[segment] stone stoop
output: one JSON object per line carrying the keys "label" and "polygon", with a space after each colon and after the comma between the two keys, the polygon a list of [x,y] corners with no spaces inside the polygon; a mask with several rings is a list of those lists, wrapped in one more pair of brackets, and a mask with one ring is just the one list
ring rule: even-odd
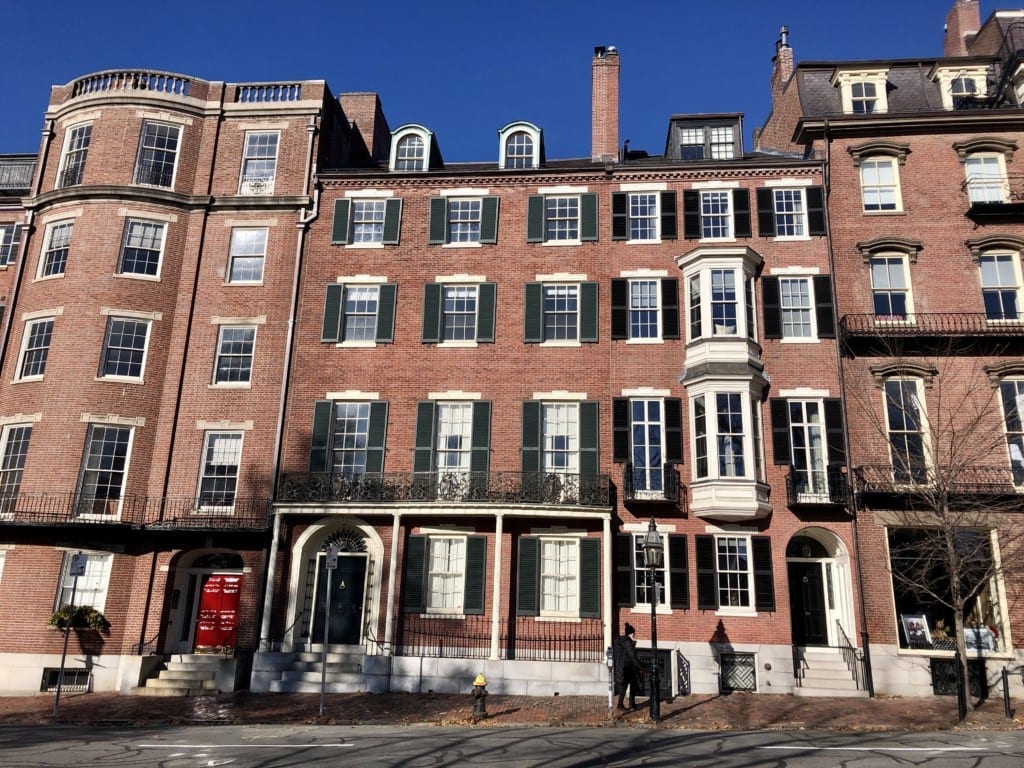
{"label": "stone stoop", "polygon": [[[316,650],[314,645],[314,651],[296,653],[289,667],[282,671],[280,679],[270,681],[269,691],[281,693],[319,693],[321,689],[324,655]],[[362,669],[363,652],[342,652],[328,651],[326,658],[326,669],[325,690],[329,693],[365,692],[367,688]]]}
{"label": "stone stoop", "polygon": [[193,696],[216,693],[218,689],[216,678],[222,659],[220,655],[196,654],[174,654],[164,665],[156,677],[149,678],[139,687],[132,690],[132,695],[149,696]]}
{"label": "stone stoop", "polygon": [[822,649],[802,648],[801,653],[803,663],[793,690],[793,695],[808,697],[868,697],[868,691],[858,689],[851,672],[841,654],[836,649]]}

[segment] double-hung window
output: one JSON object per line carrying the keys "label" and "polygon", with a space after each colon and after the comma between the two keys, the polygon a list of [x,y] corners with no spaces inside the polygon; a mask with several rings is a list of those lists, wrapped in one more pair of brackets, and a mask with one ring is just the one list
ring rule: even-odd
{"label": "double-hung window", "polygon": [[611,339],[628,339],[640,343],[679,338],[678,280],[674,278],[664,278],[639,276],[632,278],[613,279],[611,285],[612,305]]}
{"label": "double-hung window", "polygon": [[532,343],[568,344],[597,341],[598,297],[598,283],[582,281],[565,282],[556,281],[552,278],[552,282],[528,283],[525,288],[525,342]]}
{"label": "double-hung window", "polygon": [[662,566],[653,570],[647,566],[643,545],[647,531],[618,534],[614,537],[613,548],[615,572],[613,584],[615,602],[619,607],[648,608],[653,602],[659,609],[666,606],[675,609],[689,608],[689,585],[687,539],[685,535],[661,534],[665,548]]}
{"label": "double-hung window", "polygon": [[246,384],[251,382],[256,330],[256,326],[220,326],[218,335],[217,350],[214,369],[214,384]]}
{"label": "double-hung window", "polygon": [[600,616],[600,541],[595,538],[552,535],[523,536],[518,539],[518,560],[517,615],[573,619]]}
{"label": "double-hung window", "polygon": [[756,266],[748,249],[732,251],[701,256],[691,264],[686,265],[686,282],[689,305],[687,311],[691,341],[702,339],[720,339],[755,340],[757,332],[757,322],[754,312],[754,272]]}
{"label": "double-hung window", "polygon": [[3,428],[0,447],[0,515],[8,514],[14,511],[19,490],[32,432],[32,424],[10,424]]}
{"label": "double-hung window", "polygon": [[874,82],[861,81],[850,83],[850,94],[851,112],[854,114],[867,114],[876,112],[878,104],[878,95],[877,86]]}
{"label": "double-hung window", "polygon": [[405,548],[404,611],[455,617],[466,615],[479,615],[483,613],[486,557],[486,537],[439,531],[435,533],[411,535]]}
{"label": "double-hung window", "polygon": [[748,189],[738,188],[714,187],[716,188],[684,190],[683,196],[684,237],[688,239],[713,240],[729,240],[752,237]]}
{"label": "double-hung window", "polygon": [[108,318],[99,374],[102,377],[141,379],[143,375],[145,359],[151,324],[148,320],[113,316]]}
{"label": "double-hung window", "polygon": [[357,481],[365,475],[378,475],[383,471],[385,442],[387,427],[388,404],[384,401],[334,401],[324,400],[315,402],[310,459],[310,473],[329,473],[351,482]]}
{"label": "double-hung window", "polygon": [[928,468],[925,423],[926,416],[923,404],[922,382],[918,379],[894,379],[884,381],[886,424],[894,482],[919,484],[927,482]]}
{"label": "double-hung window", "polygon": [[887,112],[888,69],[867,70],[863,69],[840,69],[833,75],[832,84],[839,87],[844,114],[867,115]]}
{"label": "double-hung window", "polygon": [[397,285],[384,283],[353,282],[327,285],[322,341],[348,344],[354,346],[373,346],[378,343],[391,343],[394,339],[395,306]]}
{"label": "double-hung window", "polygon": [[204,439],[198,504],[202,508],[218,507],[223,508],[230,508],[234,505],[237,491],[243,438],[243,432],[225,431],[210,431],[205,434]]}
{"label": "double-hung window", "polygon": [[572,502],[587,503],[583,497],[589,497],[590,491],[598,486],[598,403],[590,401],[545,401],[531,400],[523,403],[523,437],[521,458],[524,481],[540,495],[537,501],[568,503]]}
{"label": "double-hung window", "polygon": [[462,613],[465,586],[466,536],[433,536],[428,539],[429,549],[427,560],[427,612],[450,613]]}
{"label": "double-hung window", "polygon": [[239,191],[240,195],[273,195],[275,188],[277,158],[280,135],[278,131],[249,131],[245,136]]}
{"label": "double-hung window", "polygon": [[969,199],[972,204],[981,203],[1006,203],[1009,196],[1009,188],[1005,163],[1005,156],[1001,153],[975,153],[967,156],[964,161],[966,177],[966,186]]}
{"label": "double-hung window", "polygon": [[1024,484],[1024,380],[1014,379],[1007,379],[1000,382],[1000,394],[1003,410],[1007,447],[1014,484],[1019,485]]}
{"label": "double-hung window", "polygon": [[554,244],[575,244],[598,240],[597,194],[593,193],[580,192],[570,189],[561,192],[553,190],[549,193],[538,195],[531,195],[528,199],[527,228],[527,242],[540,242]]}
{"label": "double-hung window", "polygon": [[826,235],[823,191],[820,186],[794,187],[772,186],[759,188],[756,192],[759,235],[765,237],[800,239],[812,236],[822,236]]}
{"label": "double-hung window", "polygon": [[794,342],[814,341],[820,338],[835,338],[835,331],[831,279],[828,275],[805,276],[797,275],[791,276],[780,274],[761,278],[764,322],[764,338],[769,339],[781,339]]}
{"label": "double-hung window", "polygon": [[423,329],[422,341],[426,343],[445,343],[453,346],[494,341],[496,283],[482,283],[471,285],[456,283],[427,283],[425,287]]}
{"label": "double-hung window", "polygon": [[982,254],[979,258],[982,294],[987,321],[1016,321],[1020,319],[1020,303],[1021,281],[1017,256],[1013,254]]}
{"label": "double-hung window", "polygon": [[773,201],[775,225],[775,236],[779,238],[792,237],[804,237],[808,235],[807,214],[803,189],[796,188],[794,189],[773,189]]}
{"label": "double-hung window", "polygon": [[694,463],[694,476],[697,480],[732,478],[763,481],[763,469],[761,462],[761,429],[759,403],[748,392],[734,391],[701,392],[691,398],[691,410]]}
{"label": "double-hung window", "polygon": [[435,401],[431,400],[418,403],[413,468],[416,475],[436,478],[437,494],[443,498],[462,498],[486,491],[486,477],[489,465],[491,403],[487,401]]}
{"label": "double-hung window", "polygon": [[677,487],[674,466],[682,461],[682,415],[681,402],[678,398],[646,396],[613,398],[613,461],[626,463],[624,478],[626,499],[655,498],[674,498]]}
{"label": "double-hung window", "polygon": [[38,277],[43,278],[61,276],[65,274],[74,225],[74,221],[61,221],[48,225],[43,253],[39,265]]}
{"label": "double-hung window", "polygon": [[161,259],[164,244],[165,224],[153,221],[129,218],[126,222],[117,274],[150,277],[158,277],[160,273]]}
{"label": "double-hung window", "polygon": [[18,379],[22,380],[36,378],[40,378],[44,375],[54,327],[54,318],[48,317],[31,320],[26,322],[18,368]]}
{"label": "double-hung window", "polygon": [[842,407],[838,398],[825,397],[817,399],[793,398],[770,398],[770,410],[772,425],[772,444],[775,464],[789,466],[790,472],[791,501],[826,503],[831,499],[828,472],[846,464]]}
{"label": "double-hung window", "polygon": [[720,125],[706,124],[695,125],[674,121],[673,130],[678,138],[679,158],[684,161],[695,161],[709,159],[730,159],[736,157],[742,150],[738,127],[735,121]]}
{"label": "double-hung window", "polygon": [[728,239],[733,238],[731,201],[732,196],[730,191],[718,190],[702,191],[700,197],[701,239]]}
{"label": "double-hung window", "polygon": [[18,246],[19,246],[22,227],[18,224],[5,224],[0,226],[0,267],[4,267],[13,264],[16,259]]}
{"label": "double-hung window", "polygon": [[877,320],[890,321],[907,321],[912,319],[913,311],[909,279],[907,273],[907,259],[901,255],[880,255],[871,258],[869,263],[871,274],[874,313]]}
{"label": "double-hung window", "polygon": [[774,582],[770,538],[765,536],[749,536],[724,533],[713,535],[699,535],[695,537],[697,568],[698,609],[741,613],[775,610]]}
{"label": "double-hung window", "polygon": [[84,124],[69,128],[66,135],[58,182],[58,187],[66,187],[78,185],[82,183],[91,136],[92,124]]}
{"label": "double-hung window", "polygon": [[480,244],[492,244],[497,242],[497,226],[499,197],[486,195],[469,197],[461,190],[459,196],[451,195],[432,198],[430,204],[429,231],[429,243],[468,246]]}
{"label": "double-hung window", "polygon": [[104,611],[113,557],[113,554],[85,553],[86,562],[84,575],[76,577],[71,574],[72,553],[68,552],[64,554],[61,570],[61,575],[55,600],[55,610],[71,604],[73,594],[75,606],[89,606],[100,612]]}
{"label": "double-hung window", "polygon": [[133,427],[105,424],[89,424],[79,481],[79,514],[90,515],[117,515],[124,488],[133,433]]}
{"label": "double-hung window", "polygon": [[612,240],[648,243],[677,238],[676,195],[675,191],[664,191],[643,190],[612,193]]}
{"label": "double-hung window", "polygon": [[142,126],[134,183],[167,188],[173,188],[178,155],[181,127],[174,125],[145,121]]}
{"label": "double-hung window", "polygon": [[228,282],[235,284],[257,284],[262,282],[263,278],[267,244],[268,228],[232,228],[231,233],[229,259]]}
{"label": "double-hung window", "polygon": [[335,204],[332,231],[332,244],[366,247],[378,247],[384,245],[398,245],[401,225],[402,200],[387,194],[377,194],[372,196],[345,198],[337,200]]}
{"label": "double-hung window", "polygon": [[868,157],[860,160],[859,166],[862,206],[864,212],[887,212],[900,211],[902,208],[898,169],[896,157]]}

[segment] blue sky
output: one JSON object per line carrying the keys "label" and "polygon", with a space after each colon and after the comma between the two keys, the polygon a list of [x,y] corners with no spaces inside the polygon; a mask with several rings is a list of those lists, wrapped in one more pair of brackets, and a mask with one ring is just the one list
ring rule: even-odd
{"label": "blue sky", "polygon": [[[5,105],[0,123],[0,153],[36,152],[50,87],[105,68],[148,68],[231,82],[325,79],[335,94],[347,91],[377,91],[391,127],[414,121],[434,131],[447,161],[490,160],[497,156],[497,129],[513,120],[529,120],[543,128],[548,158],[586,157],[590,155],[590,65],[595,45],[615,45],[620,53],[620,139],[653,154],[663,153],[669,114],[693,112],[744,112],[748,150],[750,130],[763,121],[770,107],[768,85],[779,26],[788,25],[796,60],[903,58],[941,55],[944,18],[953,0],[722,0],[701,3],[694,0],[465,0],[346,2],[339,0],[178,0],[172,3],[97,0],[1,0],[0,45],[5,61],[0,80]],[[982,2],[982,20],[1001,6]]]}

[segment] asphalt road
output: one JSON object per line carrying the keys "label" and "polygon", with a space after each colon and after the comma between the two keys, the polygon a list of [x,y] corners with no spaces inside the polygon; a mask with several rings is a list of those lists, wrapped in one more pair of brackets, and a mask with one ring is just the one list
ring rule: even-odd
{"label": "asphalt road", "polygon": [[0,732],[0,765],[4,768],[46,768],[67,766],[116,768],[143,766],[158,768],[270,768],[348,766],[363,768],[488,768],[492,766],[524,766],[550,768],[652,768],[685,766],[689,768],[836,768],[885,768],[910,765],[934,768],[1020,768],[1024,763],[1024,732],[850,733],[723,732],[600,728],[480,728],[349,726],[190,726],[153,728],[1,727]]}

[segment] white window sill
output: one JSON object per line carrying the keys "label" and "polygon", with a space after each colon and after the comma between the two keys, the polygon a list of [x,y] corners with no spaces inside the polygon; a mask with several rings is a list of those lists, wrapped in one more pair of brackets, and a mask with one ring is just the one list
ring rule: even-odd
{"label": "white window sill", "polygon": [[[630,610],[630,614],[645,615],[650,616],[650,604],[636,603]],[[665,605],[659,604],[656,609],[656,615],[672,615],[672,609]]]}
{"label": "white window sill", "polygon": [[720,607],[715,614],[717,616],[748,617],[756,618],[758,614],[756,610],[752,608],[736,608],[728,607],[722,608]]}
{"label": "white window sill", "polygon": [[223,286],[246,287],[259,287],[264,284],[264,280],[252,281],[246,281],[225,279]]}
{"label": "white window sill", "polygon": [[161,279],[160,275],[151,275],[120,272],[114,274],[114,279],[128,279],[149,282],[160,283]]}
{"label": "white window sill", "polygon": [[582,619],[577,615],[567,615],[541,615],[534,617],[536,622],[565,623],[581,623]]}
{"label": "white window sill", "polygon": [[449,349],[462,348],[477,348],[479,343],[474,340],[460,340],[458,341],[445,341],[437,343],[436,347]]}
{"label": "white window sill", "polygon": [[812,237],[808,235],[786,235],[782,236],[777,236],[774,238],[776,242],[798,242],[811,241]]}
{"label": "white window sill", "polygon": [[208,389],[221,390],[247,390],[252,388],[251,382],[216,382],[208,385]]}
{"label": "white window sill", "polygon": [[101,382],[122,383],[139,384],[139,385],[144,384],[144,377],[134,377],[124,376],[111,375],[107,376],[98,376],[94,378],[94,381]]}
{"label": "white window sill", "polygon": [[541,342],[538,346],[542,347],[567,348],[572,348],[581,347],[582,345],[581,341],[571,340],[551,340]]}
{"label": "white window sill", "polygon": [[662,240],[659,236],[658,238],[638,239],[628,239],[626,242],[627,245],[656,245],[662,243]]}
{"label": "white window sill", "polygon": [[44,379],[44,374],[37,375],[27,376],[17,378],[12,381],[13,384],[18,384],[34,382],[41,381]]}
{"label": "white window sill", "polygon": [[374,348],[378,345],[375,341],[344,341],[336,344],[336,347],[341,348]]}
{"label": "white window sill", "polygon": [[664,340],[660,338],[628,338],[625,343],[632,345],[640,345],[663,344]]}
{"label": "white window sill", "polygon": [[63,279],[65,276],[64,272],[56,274],[43,276],[44,275],[37,275],[34,282],[39,282],[59,279]]}
{"label": "white window sill", "polygon": [[343,245],[347,249],[384,249],[384,242],[360,242],[358,243],[348,243]]}
{"label": "white window sill", "polygon": [[442,245],[443,248],[478,248],[483,245],[478,241],[467,241],[465,242],[447,242]]}
{"label": "white window sill", "polygon": [[787,344],[816,344],[820,343],[820,339],[814,336],[810,336],[808,337],[784,337],[778,340],[780,343]]}
{"label": "white window sill", "polygon": [[905,215],[905,211],[901,209],[896,209],[892,210],[863,210],[862,213],[866,216],[882,216]]}
{"label": "white window sill", "polygon": [[714,238],[699,238],[698,243],[736,243],[737,239],[731,235],[730,237]]}
{"label": "white window sill", "polygon": [[541,244],[544,246],[550,246],[554,247],[565,246],[576,246],[581,245],[582,242],[579,238],[574,240],[546,240]]}
{"label": "white window sill", "polygon": [[419,613],[419,619],[430,620],[463,620],[466,618],[465,614],[458,612],[449,613],[437,612]]}

